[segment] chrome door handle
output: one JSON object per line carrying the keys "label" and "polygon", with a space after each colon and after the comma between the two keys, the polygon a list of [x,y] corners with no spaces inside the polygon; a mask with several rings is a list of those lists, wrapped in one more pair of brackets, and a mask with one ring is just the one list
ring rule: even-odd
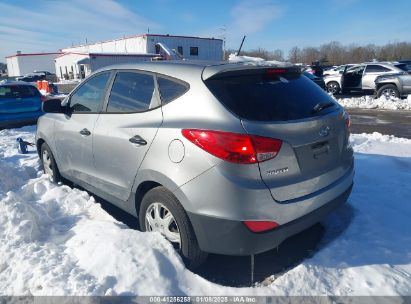
{"label": "chrome door handle", "polygon": [[87,136],[91,135],[91,133],[87,128],[85,128],[83,129],[79,132],[81,135]]}
{"label": "chrome door handle", "polygon": [[147,143],[141,136],[137,135],[135,135],[135,136],[129,139],[129,141],[133,144],[141,146],[146,145]]}

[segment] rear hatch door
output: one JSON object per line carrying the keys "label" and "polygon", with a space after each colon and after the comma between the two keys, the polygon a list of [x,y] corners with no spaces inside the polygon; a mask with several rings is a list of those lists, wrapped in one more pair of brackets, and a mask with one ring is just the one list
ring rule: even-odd
{"label": "rear hatch door", "polygon": [[204,82],[216,97],[234,114],[239,116],[247,133],[282,140],[282,147],[275,158],[259,163],[261,178],[270,190],[274,199],[280,202],[290,201],[316,192],[328,186],[339,179],[350,169],[352,161],[352,150],[348,148],[348,138],[349,134],[344,111],[335,101],[313,82],[301,74],[298,68],[261,68],[253,70],[226,72],[215,75]]}
{"label": "rear hatch door", "polygon": [[0,114],[7,114],[29,112],[36,112],[41,110],[41,102],[40,93],[34,86],[28,85],[2,85],[0,88]]}

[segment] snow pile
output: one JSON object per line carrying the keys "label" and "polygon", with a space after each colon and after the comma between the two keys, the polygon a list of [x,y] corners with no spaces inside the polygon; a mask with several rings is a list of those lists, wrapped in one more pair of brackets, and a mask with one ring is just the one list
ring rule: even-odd
{"label": "snow pile", "polygon": [[375,133],[370,135],[353,135],[351,140],[356,152],[356,169],[355,186],[348,203],[329,216],[324,222],[326,234],[316,255],[276,278],[270,277],[251,288],[232,288],[216,285],[187,270],[168,242],[160,234],[135,231],[114,219],[102,209],[88,193],[62,185],[51,184],[40,171],[37,154],[18,155],[14,147],[16,136],[29,141],[34,141],[34,127],[20,129],[0,131],[0,295],[185,295],[407,295],[411,295],[411,226],[409,222],[411,207],[409,198],[411,174],[411,140],[400,139]]}
{"label": "snow pile", "polygon": [[338,103],[347,108],[359,108],[376,109],[399,110],[411,110],[411,95],[408,95],[408,99],[391,98],[387,98],[384,96],[379,97],[381,98],[376,99],[371,96],[366,96],[346,98],[340,98],[336,99]]}
{"label": "snow pile", "polygon": [[229,55],[228,61],[232,63],[242,63],[248,65],[253,65],[257,66],[262,65],[289,65],[289,63],[277,61],[275,60],[270,60],[266,61],[265,59],[257,57],[245,56],[237,56],[237,55],[233,53]]}

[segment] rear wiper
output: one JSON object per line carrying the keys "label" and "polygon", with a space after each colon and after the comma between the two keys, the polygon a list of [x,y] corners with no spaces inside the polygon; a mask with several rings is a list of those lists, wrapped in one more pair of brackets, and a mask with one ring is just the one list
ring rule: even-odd
{"label": "rear wiper", "polygon": [[325,109],[335,105],[335,103],[331,102],[326,102],[322,103],[319,103],[314,106],[312,110],[312,114],[317,113]]}

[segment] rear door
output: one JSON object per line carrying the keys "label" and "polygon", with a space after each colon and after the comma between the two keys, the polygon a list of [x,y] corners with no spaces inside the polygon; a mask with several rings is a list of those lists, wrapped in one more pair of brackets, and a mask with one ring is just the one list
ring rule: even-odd
{"label": "rear door", "polygon": [[292,73],[284,69],[269,69],[265,71],[260,69],[255,71],[246,71],[247,74],[225,73],[206,80],[206,84],[214,94],[228,109],[241,118],[244,129],[250,134],[274,138],[282,140],[282,145],[278,154],[275,158],[259,163],[261,177],[271,192],[275,200],[283,202],[288,201],[308,195],[326,187],[344,175],[351,168],[352,152],[348,147],[348,131],[346,127],[342,108],[320,88],[305,77],[297,73]]}
{"label": "rear door", "polygon": [[391,69],[387,67],[381,66],[383,65],[373,64],[367,64],[367,65],[365,69],[364,74],[362,78],[362,89],[365,90],[374,90],[375,88],[375,80],[378,76],[396,72],[398,72],[398,70]]}
{"label": "rear door", "polygon": [[33,86],[29,85],[4,85],[0,87],[0,114],[24,113],[31,112],[37,112],[41,110],[41,95],[39,91]]}
{"label": "rear door", "polygon": [[96,121],[102,109],[106,96],[107,88],[111,74],[110,72],[104,72],[91,77],[87,80],[71,94],[69,101],[70,115],[63,114],[56,116],[55,125],[56,130],[55,134],[59,134],[55,138],[55,146],[57,153],[59,168],[62,174],[83,182],[93,185],[95,182],[96,171],[95,170],[92,152],[93,132]]}
{"label": "rear door", "polygon": [[163,119],[160,100],[156,88],[155,76],[149,73],[132,71],[118,71],[114,80],[105,110],[98,119],[94,128],[93,147],[94,162],[97,172],[96,178],[99,182],[95,184],[101,190],[114,196],[124,201],[128,200],[137,171],[151,144]]}

